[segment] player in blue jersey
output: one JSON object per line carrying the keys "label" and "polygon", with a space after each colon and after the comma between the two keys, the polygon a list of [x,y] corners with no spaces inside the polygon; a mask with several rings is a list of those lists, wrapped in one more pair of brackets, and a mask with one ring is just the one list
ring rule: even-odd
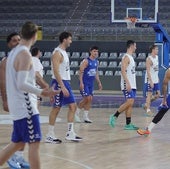
{"label": "player in blue jersey", "polygon": [[170,78],[170,68],[168,68],[165,74],[162,86],[162,90],[163,98],[162,103],[158,108],[159,111],[158,112],[155,117],[154,117],[152,121],[145,130],[141,129],[139,129],[138,128],[137,133],[141,135],[145,135],[145,136],[150,134],[152,130],[155,126],[155,125],[159,123],[167,111],[169,110],[170,106],[170,92],[167,96],[167,91],[168,89],[168,93],[170,91],[169,88],[170,90],[170,82],[169,84]]}
{"label": "player in blue jersey", "polygon": [[98,69],[98,59],[97,61],[98,53],[98,47],[94,46],[90,49],[90,56],[82,61],[79,72],[79,84],[80,92],[83,97],[83,99],[79,102],[77,110],[75,116],[75,121],[80,122],[81,122],[79,115],[81,109],[84,109],[83,120],[85,123],[91,123],[93,122],[89,119],[88,114],[91,107],[92,99],[93,98],[94,84],[95,78],[97,81],[99,90],[102,90],[102,86],[101,82],[99,78]]}

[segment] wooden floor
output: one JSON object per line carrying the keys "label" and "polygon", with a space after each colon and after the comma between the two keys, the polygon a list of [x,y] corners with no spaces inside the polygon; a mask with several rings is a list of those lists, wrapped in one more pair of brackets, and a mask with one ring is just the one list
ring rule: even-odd
{"label": "wooden floor", "polygon": [[[63,140],[63,143],[58,145],[45,143],[43,138],[40,149],[41,163],[42,169],[112,169],[170,169],[170,115],[167,114],[161,122],[154,129],[152,133],[149,137],[144,137],[140,136],[134,131],[126,131],[122,129],[125,123],[125,114],[120,115],[115,128],[111,128],[108,124],[109,115],[117,109],[109,108],[92,108],[90,116],[93,121],[93,124],[75,123],[75,129],[78,134],[84,138],[83,141],[78,143],[65,141],[65,134],[67,129],[66,116],[67,108],[63,108],[59,115],[55,128],[57,136]],[[10,121],[8,114],[4,112],[0,109],[0,146],[0,150],[10,141],[11,124],[3,124],[11,122]],[[133,119],[133,123],[143,128],[152,120],[152,118],[144,116],[142,108],[134,108]],[[47,133],[48,124],[47,124],[50,107],[41,106],[40,109],[42,121],[44,121],[42,125],[43,137]],[[27,160],[28,147],[26,146],[24,155]],[[6,163],[1,169],[8,169]]]}

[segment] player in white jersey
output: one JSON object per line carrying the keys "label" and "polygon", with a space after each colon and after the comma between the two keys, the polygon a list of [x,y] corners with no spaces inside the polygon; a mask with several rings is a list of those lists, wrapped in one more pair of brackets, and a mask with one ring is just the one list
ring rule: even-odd
{"label": "player in white jersey", "polygon": [[158,53],[158,47],[157,45],[153,45],[151,46],[150,47],[150,54],[147,58],[146,61],[146,65],[145,82],[146,99],[146,103],[144,104],[144,108],[146,111],[146,115],[148,116],[152,116],[153,114],[150,109],[150,105],[152,101],[157,100],[155,99],[159,98],[160,94],[159,79],[158,74],[159,70]]}
{"label": "player in white jersey", "polygon": [[136,130],[139,128],[135,126],[135,125],[131,123],[131,115],[135,97],[136,95],[136,79],[135,64],[133,56],[134,51],[135,53],[136,48],[136,44],[134,41],[131,40],[127,41],[127,50],[126,54],[122,57],[121,66],[121,89],[124,95],[126,100],[118,109],[115,114],[110,115],[109,124],[111,127],[115,127],[115,124],[117,119],[120,114],[120,113],[125,112],[126,116],[126,124],[124,127],[125,130]]}
{"label": "player in white jersey", "polygon": [[35,85],[35,74],[32,63],[32,57],[29,51],[31,46],[36,42],[37,34],[38,29],[36,25],[31,22],[26,22],[22,27],[21,32],[22,38],[20,42],[16,47],[12,49],[7,59],[6,68],[6,82],[7,100],[9,111],[12,117],[13,121],[13,130],[11,138],[11,142],[4,148],[0,152],[0,165],[3,165],[10,157],[14,153],[25,146],[25,143],[28,143],[29,147],[29,154],[28,156],[31,169],[40,169],[39,148],[41,137],[41,133],[39,119],[39,112],[37,109],[37,101],[34,95],[52,96],[56,94],[61,91],[55,91],[52,89],[38,89]]}
{"label": "player in white jersey", "polygon": [[158,112],[155,117],[154,117],[152,121],[145,130],[141,129],[138,129],[137,132],[138,134],[147,136],[148,135],[150,134],[152,130],[155,126],[156,124],[160,122],[160,121],[168,110],[169,110],[170,106],[170,94],[169,92],[167,97],[167,89],[170,89],[170,68],[168,68],[165,73],[163,82],[162,86],[162,90],[163,98],[161,105],[158,108]]}
{"label": "player in white jersey", "polygon": [[[3,109],[8,112],[9,111],[8,108],[6,92],[6,74],[5,76],[6,69],[6,65],[7,57],[9,56],[5,56],[2,60],[0,64],[0,80],[1,78],[0,84],[0,88],[3,104]],[[22,149],[21,149],[15,153],[14,154],[7,162],[9,166],[9,167],[14,168],[28,168],[26,169],[30,168],[29,164],[24,158],[24,151],[23,153],[24,148]],[[10,34],[7,37],[6,42],[7,40],[7,45],[10,50],[18,45],[20,40],[20,35],[18,33],[14,32]]]}
{"label": "player in white jersey", "polygon": [[[34,47],[31,49],[31,53],[33,57],[32,56],[33,65],[36,75],[36,84],[38,88],[49,88],[49,86],[47,82],[43,79],[43,74],[44,74],[43,70],[43,66],[41,62],[40,63],[41,52],[39,48],[38,47]],[[42,102],[42,97],[38,97],[38,107],[39,107],[41,100]]]}
{"label": "player in white jersey", "polygon": [[49,120],[49,126],[47,136],[45,140],[46,142],[50,143],[54,143],[58,144],[62,142],[62,141],[55,136],[54,127],[56,120],[58,114],[62,106],[63,105],[67,105],[69,106],[68,115],[68,130],[65,140],[78,141],[82,140],[82,138],[77,136],[74,131],[73,122],[76,109],[76,105],[75,100],[73,93],[71,89],[70,82],[71,78],[70,77],[70,73],[69,58],[67,53],[66,50],[70,45],[72,42],[72,37],[71,33],[67,32],[63,32],[59,35],[59,39],[60,43],[58,47],[54,49],[51,60],[52,70],[52,79],[51,86],[55,85],[55,89],[61,89],[61,93],[57,95],[53,98],[53,107],[50,113]]}

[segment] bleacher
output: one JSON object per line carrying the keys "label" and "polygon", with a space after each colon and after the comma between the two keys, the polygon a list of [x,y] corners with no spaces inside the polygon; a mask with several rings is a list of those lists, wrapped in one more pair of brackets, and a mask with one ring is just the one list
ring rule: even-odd
{"label": "bleacher", "polygon": [[[118,75],[116,72],[121,70],[121,58],[123,53],[115,53],[101,52],[98,58],[99,62],[99,66],[98,69],[101,75],[109,76]],[[74,52],[70,53],[69,51],[70,59],[70,63],[71,75],[76,75],[82,60],[85,58],[87,58],[89,56],[88,52],[84,53],[86,52],[79,53],[81,52]],[[140,53],[136,54],[135,52],[134,56],[136,64],[137,77],[138,76],[142,76],[142,71],[146,70],[145,69],[145,64],[146,56],[149,54],[144,53]],[[51,62],[50,58],[51,56],[51,52],[44,52],[41,58],[41,61],[44,67],[44,71],[45,75],[49,75],[51,73],[49,73],[51,69]]]}
{"label": "bleacher", "polygon": [[[110,22],[111,18],[110,12],[111,10],[111,0],[89,0],[85,1],[69,0],[52,0],[48,1],[44,0],[22,0],[24,1],[17,0],[13,1],[9,0],[0,0],[0,34],[2,38],[8,34],[13,31],[19,32],[21,25],[27,20],[31,20],[43,27],[43,37],[46,38],[54,39],[61,31],[65,30],[70,31],[74,34],[74,38],[80,40],[117,40],[119,41],[125,39],[130,36],[135,36],[137,41],[153,41],[155,36],[154,32],[152,28],[137,28],[133,30],[129,30],[126,28],[126,24],[113,24]],[[160,0],[159,3],[159,18],[160,22],[164,25],[165,29],[170,33],[170,29],[169,27],[170,23],[169,14],[169,4],[168,0]],[[149,2],[145,5],[149,5]]]}

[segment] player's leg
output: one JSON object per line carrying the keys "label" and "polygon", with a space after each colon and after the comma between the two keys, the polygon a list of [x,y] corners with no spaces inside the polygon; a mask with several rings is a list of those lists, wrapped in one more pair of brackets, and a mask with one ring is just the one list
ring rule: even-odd
{"label": "player's leg", "polygon": [[65,83],[64,81],[64,84],[67,89],[69,93],[69,97],[64,97],[63,101],[63,105],[68,105],[69,107],[67,118],[68,122],[68,130],[66,134],[66,140],[77,141],[83,140],[82,139],[82,138],[78,136],[77,135],[74,131],[74,120],[76,109],[77,108],[74,95],[71,88],[70,84],[66,81]]}
{"label": "player's leg", "polygon": [[137,130],[137,133],[141,135],[149,135],[154,127],[155,127],[156,124],[160,122],[163,117],[169,109],[170,105],[170,95],[168,95],[167,100],[167,105],[160,105],[158,109],[159,109],[158,113],[156,115],[153,119],[151,123],[149,125],[145,130],[141,129]]}
{"label": "player's leg", "polygon": [[133,98],[129,99],[128,98],[129,103],[129,107],[125,110],[126,118],[126,125],[124,127],[125,130],[136,130],[140,128],[136,126],[131,122],[131,116],[133,108],[134,100]]}
{"label": "player's leg", "polygon": [[30,143],[29,144],[29,154],[28,158],[29,156],[29,160],[31,168],[32,169],[40,169],[40,161],[39,148],[40,142],[36,141],[38,142]]}
{"label": "player's leg", "polygon": [[16,143],[12,142],[9,144],[4,148],[0,151],[0,165],[3,165],[15,152],[22,148],[23,148],[24,144],[25,143],[21,142]]}
{"label": "player's leg", "polygon": [[[49,116],[49,121],[48,132],[46,136],[45,142],[49,143],[60,144],[62,141],[60,139],[59,140],[55,134],[54,130],[56,121],[56,119],[60,110],[62,103],[63,98],[63,94],[61,91],[60,93],[54,96],[52,104],[52,108]],[[60,88],[56,80],[54,78],[51,83],[51,86],[54,86],[54,89],[57,90]]]}
{"label": "player's leg", "polygon": [[122,91],[125,97],[126,101],[121,105],[120,106],[115,113],[115,114],[110,115],[109,121],[109,125],[112,127],[114,127],[117,119],[122,112],[127,111],[129,107],[133,106],[134,100],[133,98],[135,97],[135,93],[137,93],[131,90],[129,93],[127,90],[124,90]]}

